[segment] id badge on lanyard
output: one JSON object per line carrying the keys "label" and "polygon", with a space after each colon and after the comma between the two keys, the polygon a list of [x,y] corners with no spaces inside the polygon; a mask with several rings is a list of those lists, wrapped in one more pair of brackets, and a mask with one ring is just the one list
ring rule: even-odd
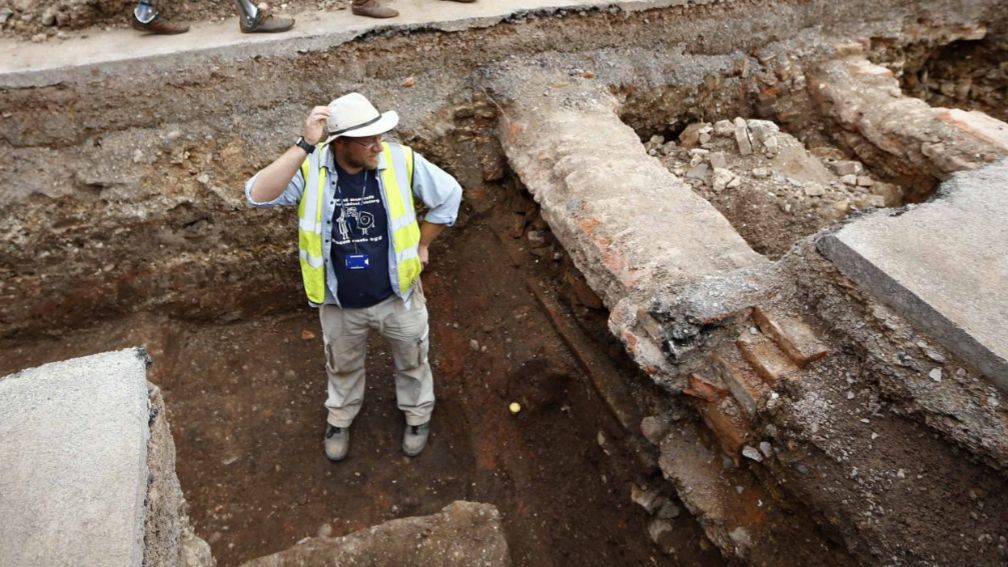
{"label": "id badge on lanyard", "polygon": [[345,257],[345,264],[347,269],[352,270],[360,270],[369,268],[369,259],[368,254],[350,254]]}

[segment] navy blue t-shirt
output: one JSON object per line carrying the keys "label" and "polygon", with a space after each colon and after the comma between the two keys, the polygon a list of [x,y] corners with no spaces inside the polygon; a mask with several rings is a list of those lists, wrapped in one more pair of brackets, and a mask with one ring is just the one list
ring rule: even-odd
{"label": "navy blue t-shirt", "polygon": [[[332,224],[331,259],[337,279],[337,298],[343,308],[363,308],[370,307],[386,299],[393,294],[389,276],[388,255],[389,251],[388,222],[377,178],[378,171],[363,170],[354,175],[346,173],[334,160],[337,177],[337,187]],[[349,269],[347,261],[349,255],[367,255],[366,269]],[[351,264],[364,265],[363,259],[351,259]]]}

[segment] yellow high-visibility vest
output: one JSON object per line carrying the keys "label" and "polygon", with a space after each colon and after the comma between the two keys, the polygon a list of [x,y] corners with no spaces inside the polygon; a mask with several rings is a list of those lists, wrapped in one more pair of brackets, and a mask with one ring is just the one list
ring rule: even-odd
{"label": "yellow high-visibility vest", "polygon": [[[379,185],[381,189],[391,231],[396,263],[390,265],[398,282],[398,290],[394,284],[393,289],[399,297],[404,297],[419,275],[422,268],[418,253],[420,231],[416,216],[412,193],[413,151],[410,147],[382,142],[385,169],[380,171]],[[306,184],[298,207],[299,225],[299,255],[304,286],[309,301],[315,304],[323,304],[325,297],[326,274],[322,232],[323,228],[323,197],[329,172],[328,165],[322,162],[326,144],[321,144],[303,163],[301,169]]]}

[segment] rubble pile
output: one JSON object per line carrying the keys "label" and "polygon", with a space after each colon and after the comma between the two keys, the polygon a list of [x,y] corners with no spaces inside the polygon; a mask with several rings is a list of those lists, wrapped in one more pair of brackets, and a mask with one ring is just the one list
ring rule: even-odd
{"label": "rubble pile", "polygon": [[736,117],[733,121],[721,120],[714,123],[699,122],[688,125],[675,141],[666,141],[663,136],[653,136],[645,145],[650,155],[658,157],[671,172],[681,178],[725,215],[755,250],[773,258],[779,258],[795,242],[837,222],[853,212],[864,209],[902,206],[904,199],[901,187],[874,179],[861,162],[849,160],[841,150],[830,147],[816,147],[809,152],[802,143],[770,121]]}

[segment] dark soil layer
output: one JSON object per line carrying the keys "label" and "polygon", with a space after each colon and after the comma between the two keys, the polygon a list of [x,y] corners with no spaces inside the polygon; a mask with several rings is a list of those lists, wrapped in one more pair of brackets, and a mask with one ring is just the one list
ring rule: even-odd
{"label": "dark soil layer", "polygon": [[[147,313],[68,333],[62,340],[3,346],[0,375],[42,363],[138,344],[146,346],[154,360],[149,376],[164,392],[178,454],[178,472],[197,533],[211,543],[219,565],[227,567],[290,547],[304,538],[324,533],[338,536],[394,518],[434,513],[459,499],[492,503],[501,510],[513,560],[521,566],[722,565],[724,561],[706,541],[694,519],[683,513],[675,522],[674,556],[665,555],[647,538],[648,515],[629,500],[630,484],[647,478],[622,443],[626,435],[612,418],[525,285],[528,273],[510,265],[495,230],[484,221],[446,233],[438,243],[425,282],[431,314],[432,358],[438,397],[430,443],[421,457],[410,460],[399,451],[404,420],[395,405],[392,362],[383,340],[374,336],[369,346],[369,386],[364,408],[353,427],[350,457],[339,465],[327,461],[323,451],[325,379],[318,317],[312,309],[227,324],[187,325]],[[517,415],[510,414],[507,404],[517,401],[524,409]],[[539,278],[548,279],[548,269],[539,267]],[[292,261],[291,284],[297,284]]]}

